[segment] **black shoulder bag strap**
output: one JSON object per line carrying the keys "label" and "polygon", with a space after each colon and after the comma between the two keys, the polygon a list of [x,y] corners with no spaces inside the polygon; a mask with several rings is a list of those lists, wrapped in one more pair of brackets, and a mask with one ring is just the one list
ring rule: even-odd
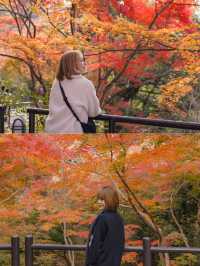
{"label": "black shoulder bag strap", "polygon": [[72,108],[64,92],[64,90],[60,80],[59,79],[59,83],[61,90],[63,98],[66,104],[69,108],[77,120],[81,123],[82,123],[77,115]]}

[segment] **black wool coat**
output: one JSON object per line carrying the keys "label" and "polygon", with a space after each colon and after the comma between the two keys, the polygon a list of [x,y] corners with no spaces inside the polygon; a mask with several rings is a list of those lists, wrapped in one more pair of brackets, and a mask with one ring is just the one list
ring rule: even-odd
{"label": "black wool coat", "polygon": [[125,237],[124,236],[124,225],[123,221],[121,217],[117,212],[109,210],[103,210],[97,217],[91,227],[88,240],[86,254],[86,261],[85,266],[121,266],[121,260],[124,248]]}

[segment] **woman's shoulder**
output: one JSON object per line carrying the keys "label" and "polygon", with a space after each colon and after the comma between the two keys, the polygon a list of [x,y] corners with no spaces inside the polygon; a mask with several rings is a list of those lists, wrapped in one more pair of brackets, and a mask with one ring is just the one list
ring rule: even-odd
{"label": "woman's shoulder", "polygon": [[54,88],[58,86],[59,86],[59,82],[56,78],[53,80],[52,87],[53,88]]}
{"label": "woman's shoulder", "polygon": [[[72,78],[70,79],[65,78],[62,82],[64,84],[70,82],[70,83],[75,81],[76,82],[83,83],[81,84],[87,85],[91,87],[94,87],[93,82],[86,77],[80,74],[81,75],[72,75]],[[53,84],[58,85],[59,83],[59,82],[56,78],[53,83]]]}
{"label": "woman's shoulder", "polygon": [[57,94],[58,89],[59,85],[59,83],[57,79],[54,79],[52,83],[51,90],[50,89],[51,95],[53,95]]}
{"label": "woman's shoulder", "polygon": [[124,221],[120,214],[118,212],[112,211],[104,211],[98,215],[94,223],[95,224],[99,223],[100,224],[106,224],[108,225],[113,224],[113,220],[114,221],[119,225],[124,226]]}
{"label": "woman's shoulder", "polygon": [[80,75],[81,80],[86,86],[87,84],[89,88],[90,87],[94,88],[93,82],[86,77],[82,75]]}
{"label": "woman's shoulder", "polygon": [[106,221],[107,219],[107,214],[106,216],[105,211],[104,213],[103,211],[99,213],[96,218],[96,221],[100,221],[98,220],[102,221]]}
{"label": "woman's shoulder", "polygon": [[102,211],[99,215],[99,219],[106,221],[107,221],[112,214],[113,213],[111,213],[107,211]]}
{"label": "woman's shoulder", "polygon": [[106,210],[108,211],[105,211],[102,213],[103,219],[106,219],[104,220],[109,219],[112,217],[113,220],[113,218],[116,219],[123,221],[123,219],[119,213],[117,212],[119,211],[112,211]]}

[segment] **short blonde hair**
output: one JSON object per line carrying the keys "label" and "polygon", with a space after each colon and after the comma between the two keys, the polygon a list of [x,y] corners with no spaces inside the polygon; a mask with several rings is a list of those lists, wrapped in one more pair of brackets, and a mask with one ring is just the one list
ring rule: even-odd
{"label": "short blonde hair", "polygon": [[82,72],[82,68],[81,70],[79,62],[80,61],[82,57],[82,53],[78,50],[72,50],[63,54],[60,60],[56,76],[57,79],[61,81],[65,79],[65,78],[70,79],[72,79],[72,75],[79,74],[83,73]]}
{"label": "short blonde hair", "polygon": [[117,192],[113,187],[109,186],[105,186],[99,191],[97,195],[97,199],[103,200],[105,203],[105,209],[110,210],[116,211],[119,206],[119,197]]}

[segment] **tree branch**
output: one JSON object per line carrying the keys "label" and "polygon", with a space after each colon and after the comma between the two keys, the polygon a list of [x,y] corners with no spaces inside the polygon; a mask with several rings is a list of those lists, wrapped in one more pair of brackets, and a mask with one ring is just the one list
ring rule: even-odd
{"label": "tree branch", "polygon": [[187,247],[189,247],[188,239],[187,238],[183,230],[183,229],[178,220],[176,217],[173,206],[174,205],[174,201],[177,195],[182,188],[186,183],[187,182],[182,182],[184,183],[181,183],[175,191],[172,191],[170,198],[170,212],[173,219],[179,231],[186,246]]}

